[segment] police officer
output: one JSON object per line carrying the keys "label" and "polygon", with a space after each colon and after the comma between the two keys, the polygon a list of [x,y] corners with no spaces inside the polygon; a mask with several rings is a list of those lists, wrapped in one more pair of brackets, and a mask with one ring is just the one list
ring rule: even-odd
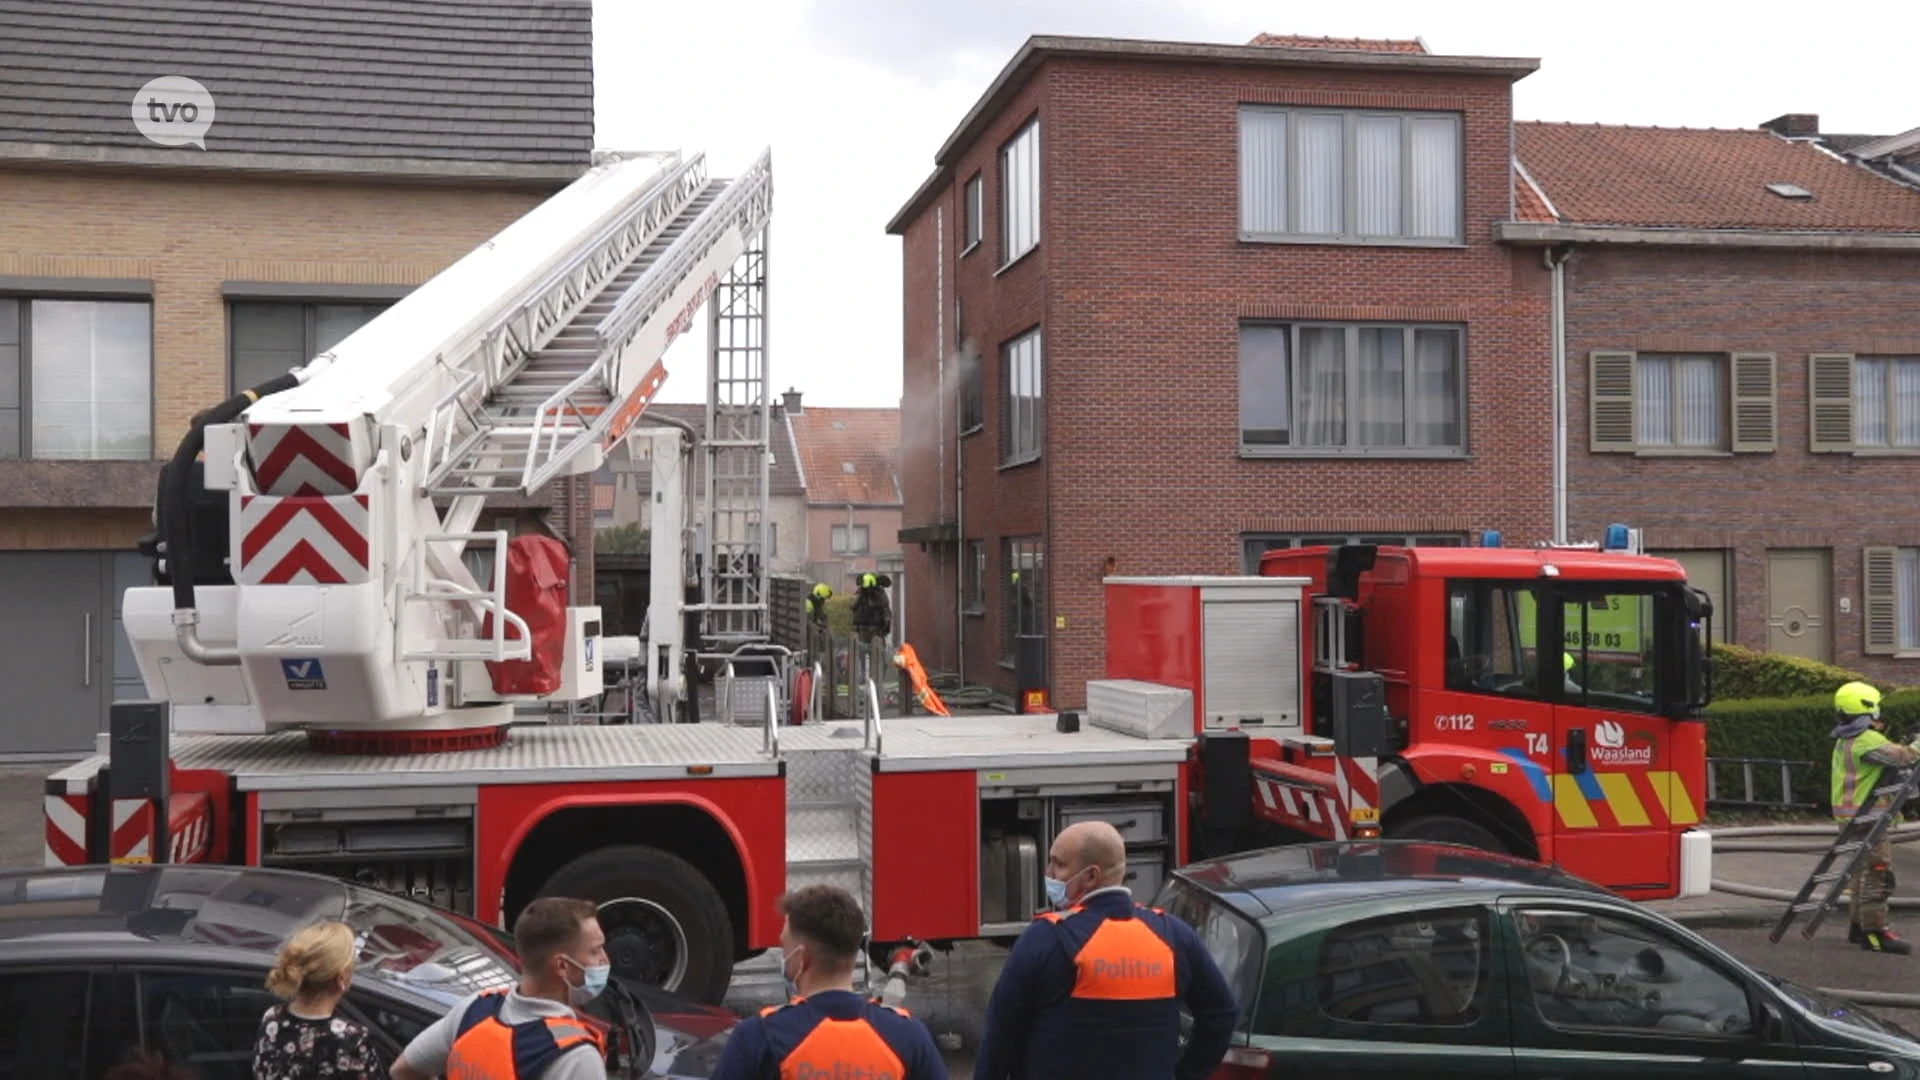
{"label": "police officer", "polygon": [[745,1019],[729,1033],[711,1080],[778,1080],[795,1076],[890,1078],[897,1080],[947,1080],[946,1067],[925,1025],[902,1009],[884,1006],[857,995],[852,988],[854,967],[865,938],[865,919],[857,901],[843,889],[815,884],[785,895],[780,902],[785,919],[779,938],[789,1002]]}
{"label": "police officer", "polygon": [[[1181,919],[1136,904],[1125,885],[1124,841],[1111,823],[1079,822],[1060,832],[1049,853],[1046,887],[1055,910],[1041,915],[1016,940],[992,994],[976,1061],[975,1079],[1090,1080],[1202,1080],[1223,1060],[1240,1010],[1231,990],[1197,933]],[[1180,1006],[1184,1003],[1194,1020],[1186,1052],[1180,1051]]]}
{"label": "police officer", "polygon": [[610,969],[595,905],[585,900],[551,897],[532,900],[516,919],[513,930],[522,975],[517,988],[482,992],[463,999],[448,1015],[424,1030],[409,1044],[390,1070],[394,1080],[420,1080],[437,1075],[479,1080],[605,1080],[605,1041],[599,1029],[578,1017],[573,1009],[591,1002],[606,985]]}
{"label": "police officer", "polygon": [[[1858,813],[1868,808],[1898,810],[1884,797],[1876,802],[1872,797],[1886,768],[1903,769],[1920,761],[1920,738],[1911,745],[1896,744],[1884,734],[1880,692],[1865,682],[1849,682],[1835,692],[1836,725],[1830,733],[1836,741],[1832,757],[1831,808],[1836,822],[1843,828]],[[1888,900],[1894,887],[1890,834],[1883,833],[1880,840],[1868,851],[1852,876],[1849,940],[1869,951],[1905,955],[1911,953],[1912,945],[1887,928]]]}

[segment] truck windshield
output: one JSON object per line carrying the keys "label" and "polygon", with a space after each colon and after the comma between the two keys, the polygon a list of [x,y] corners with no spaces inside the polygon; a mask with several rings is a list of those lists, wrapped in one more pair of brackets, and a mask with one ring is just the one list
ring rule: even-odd
{"label": "truck windshield", "polygon": [[1521,582],[1490,580],[1449,581],[1445,681],[1448,690],[1556,701],[1581,707],[1659,715],[1688,696],[1685,667],[1692,652],[1681,635],[1703,633],[1680,617],[1680,596],[1670,583]]}

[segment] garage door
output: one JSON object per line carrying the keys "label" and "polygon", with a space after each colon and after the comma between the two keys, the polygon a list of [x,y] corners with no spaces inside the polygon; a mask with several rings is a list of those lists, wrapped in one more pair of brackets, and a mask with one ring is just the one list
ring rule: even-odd
{"label": "garage door", "polygon": [[96,734],[106,729],[109,704],[117,697],[138,698],[146,696],[118,621],[119,599],[127,584],[146,584],[146,561],[134,552],[13,552],[0,555],[0,639],[8,644],[0,653],[0,758],[16,760],[77,756],[93,751]]}

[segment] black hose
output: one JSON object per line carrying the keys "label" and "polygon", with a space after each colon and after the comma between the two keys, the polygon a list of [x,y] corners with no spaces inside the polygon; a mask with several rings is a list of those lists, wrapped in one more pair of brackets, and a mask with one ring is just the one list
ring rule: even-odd
{"label": "black hose", "polygon": [[262,383],[196,415],[180,443],[165,475],[160,506],[169,572],[176,610],[193,610],[195,605],[190,504],[192,493],[190,486],[191,467],[204,446],[204,430],[207,425],[225,423],[240,415],[248,407],[263,397],[299,386],[299,380],[290,372]]}

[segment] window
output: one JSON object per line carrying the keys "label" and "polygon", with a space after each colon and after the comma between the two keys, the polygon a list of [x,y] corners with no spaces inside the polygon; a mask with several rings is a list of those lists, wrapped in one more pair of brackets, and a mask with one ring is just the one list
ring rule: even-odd
{"label": "window", "polygon": [[86,1026],[89,975],[82,971],[19,971],[0,976],[0,1074],[12,1080],[87,1080],[98,1074],[82,1070],[84,1052],[88,1046]]}
{"label": "window", "polygon": [[1484,908],[1435,912],[1401,913],[1342,926],[1328,933],[1320,946],[1317,967],[1317,994],[1321,1011],[1336,1020],[1362,1024],[1466,1027],[1478,1021],[1486,1005],[1487,974],[1493,963],[1494,949]]}
{"label": "window", "polygon": [[230,371],[234,393],[275,378],[327,351],[389,307],[389,302],[355,303],[308,303],[269,301],[231,301],[230,306]]}
{"label": "window", "polygon": [[1265,533],[1244,533],[1241,538],[1243,574],[1258,575],[1262,556],[1269,551],[1296,547],[1339,546],[1351,544],[1416,547],[1421,546],[1456,547],[1465,546],[1467,538],[1462,534],[1312,534],[1296,535]]}
{"label": "window", "polygon": [[1041,453],[1043,430],[1043,406],[1041,336],[1037,329],[1015,339],[1005,347],[1002,386],[1002,465],[1015,465],[1037,460]]}
{"label": "window", "polygon": [[1920,650],[1920,547],[1866,547],[1863,554],[1865,652],[1871,655],[1890,655]]}
{"label": "window", "polygon": [[1705,354],[1640,353],[1625,351],[1595,351],[1589,356],[1590,447],[1595,452],[1771,452],[1777,443],[1777,387],[1774,355],[1761,353]]}
{"label": "window", "polygon": [[1611,914],[1534,909],[1515,912],[1530,995],[1541,1020],[1556,1029],[1605,1032],[1610,1035],[1627,1032],[1738,1038],[1756,1031],[1746,988],[1698,953],[1651,926]]}
{"label": "window", "polygon": [[1021,639],[1045,637],[1045,562],[1040,537],[1009,538],[1003,542],[1003,564],[1007,570],[1004,583],[1005,615],[1003,622],[1003,649],[1006,662],[1011,663],[1018,654],[1018,643]]}
{"label": "window", "polygon": [[863,555],[869,553],[869,525],[832,525],[831,538],[832,553],[836,555]]}
{"label": "window", "polygon": [[66,300],[0,298],[0,458],[91,460],[149,460],[152,456],[152,344],[150,303],[142,301]]}
{"label": "window", "polygon": [[1465,448],[1462,330],[1457,327],[1359,324],[1246,324],[1240,327],[1240,411],[1243,454],[1332,453],[1415,455],[1459,455]]}
{"label": "window", "polygon": [[1809,357],[1810,445],[1814,452],[1920,452],[1920,356],[1857,356],[1850,354],[1817,354]]}
{"label": "window", "polygon": [[1656,678],[1658,669],[1654,627],[1655,603],[1653,596],[1643,593],[1583,588],[1565,582],[1557,588],[1562,600],[1564,699],[1574,705],[1651,714],[1658,712]]}
{"label": "window", "polygon": [[170,1061],[190,1067],[201,1080],[251,1080],[253,1051],[262,1014],[279,1000],[266,990],[258,976],[222,973],[165,973],[145,973],[140,978],[144,1035],[148,1047],[164,1052]]}
{"label": "window", "polygon": [[1534,594],[1527,588],[1499,582],[1467,580],[1449,582],[1448,635],[1446,645],[1446,687],[1455,691],[1536,698],[1540,693],[1535,635],[1537,621]]}
{"label": "window", "polygon": [[1240,1030],[1244,1030],[1252,1012],[1257,984],[1266,955],[1265,938],[1258,926],[1205,891],[1175,877],[1163,889],[1159,898],[1137,897],[1141,902],[1150,902],[1194,928],[1222,973],[1240,1008]]}
{"label": "window", "polygon": [[966,576],[964,584],[965,603],[963,609],[969,613],[983,613],[987,607],[987,582],[988,578],[986,545],[984,541],[970,539],[967,543],[967,560],[963,572]]}
{"label": "window", "polygon": [[979,355],[976,350],[969,348],[960,354],[961,373],[959,399],[959,429],[963,435],[980,430],[984,425],[983,381]]}
{"label": "window", "polygon": [[779,557],[779,541],[778,522],[766,522],[766,546],[765,557],[769,559],[775,559]]}
{"label": "window", "polygon": [[1038,143],[1040,122],[1036,119],[1030,122],[1000,150],[1000,204],[1002,265],[1011,264],[1039,243],[1040,187]]}
{"label": "window", "polygon": [[1730,601],[1731,551],[1721,550],[1648,550],[1647,555],[1672,559],[1681,563],[1685,571],[1688,585],[1706,592],[1713,606],[1711,621],[1712,641],[1732,642],[1733,605]]}
{"label": "window", "polygon": [[966,183],[964,193],[964,235],[962,255],[970,253],[979,245],[983,235],[984,209],[983,178],[977,172]]}
{"label": "window", "polygon": [[1240,233],[1241,239],[1363,243],[1462,243],[1464,238],[1462,124],[1458,114],[1292,109],[1249,105],[1239,111],[1239,167]]}

